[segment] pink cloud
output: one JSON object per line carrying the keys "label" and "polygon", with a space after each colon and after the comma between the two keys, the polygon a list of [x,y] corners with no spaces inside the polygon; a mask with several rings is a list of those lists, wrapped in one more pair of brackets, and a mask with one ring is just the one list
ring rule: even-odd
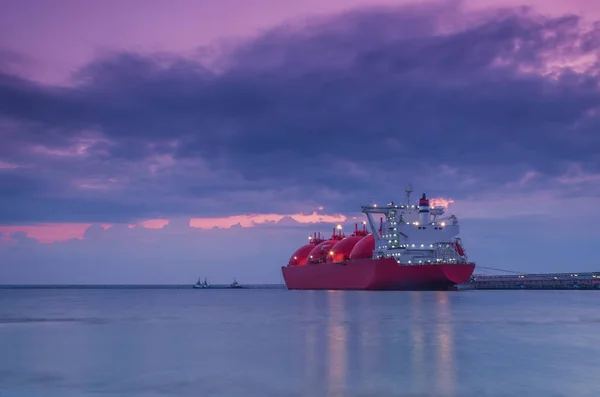
{"label": "pink cloud", "polygon": [[234,216],[219,218],[192,218],[190,221],[190,226],[195,228],[210,229],[214,227],[223,228],[229,228],[235,225],[239,225],[243,227],[251,227],[262,224],[273,223],[279,222],[285,217],[289,217],[300,223],[343,223],[348,218],[344,215],[332,215],[320,214],[314,212],[311,214],[295,214],[291,215],[271,214],[258,214]]}
{"label": "pink cloud", "polygon": [[14,164],[1,161],[0,162],[0,169],[14,169],[18,168],[18,166]]}
{"label": "pink cloud", "polygon": [[[301,224],[330,223],[334,224],[343,223],[348,219],[345,215],[337,214],[321,214],[314,212],[310,214],[295,214],[291,215],[271,214],[256,214],[232,216],[219,218],[191,218],[187,224],[192,228],[208,230],[213,228],[228,229],[234,226],[251,227],[272,223],[277,223],[283,220],[288,224],[284,219],[291,219]],[[0,232],[8,235],[18,232],[23,232],[29,237],[37,240],[42,243],[51,243],[75,239],[82,239],[86,231],[93,224],[87,223],[53,223],[51,224],[0,226]],[[141,227],[147,229],[161,229],[173,223],[168,219],[151,219],[128,225],[129,228]],[[114,225],[102,224],[103,229],[114,228]]]}
{"label": "pink cloud", "polygon": [[571,165],[565,173],[556,179],[559,183],[567,185],[589,184],[600,184],[600,174],[586,172],[583,168],[580,163],[576,163]]}
{"label": "pink cloud", "polygon": [[[112,142],[101,134],[93,131],[82,131],[79,136],[73,139],[70,145],[58,148],[41,145],[42,144],[31,147],[31,152],[47,156],[68,157],[84,157],[89,155],[90,148],[97,151],[98,144],[107,145],[112,145]],[[106,154],[105,149],[103,154]]]}
{"label": "pink cloud", "polygon": [[540,174],[534,171],[527,171],[520,180],[519,183],[522,187],[523,186],[527,184],[533,179],[539,175]]}
{"label": "pink cloud", "polygon": [[12,226],[0,226],[0,233],[4,233],[8,235],[20,232],[26,233],[27,236],[35,239],[42,243],[51,243],[59,241],[63,241],[76,238],[82,238],[85,231],[92,224],[76,223],[59,223],[55,224],[22,225]]}
{"label": "pink cloud", "polygon": [[[148,229],[160,229],[164,227],[169,224],[169,220],[167,219],[153,219],[149,220],[143,221],[139,223],[139,226],[141,226]],[[134,226],[136,225],[131,225]]]}
{"label": "pink cloud", "polygon": [[454,203],[454,200],[449,198],[437,197],[433,197],[435,198],[430,198],[430,207],[433,207],[440,206],[445,208],[448,209],[450,204]]}

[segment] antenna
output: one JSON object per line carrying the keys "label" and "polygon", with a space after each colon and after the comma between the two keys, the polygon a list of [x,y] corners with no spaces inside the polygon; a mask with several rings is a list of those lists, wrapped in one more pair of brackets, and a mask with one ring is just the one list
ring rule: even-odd
{"label": "antenna", "polygon": [[405,191],[407,200],[407,205],[410,205],[410,197],[413,190],[413,188],[412,184],[409,184]]}

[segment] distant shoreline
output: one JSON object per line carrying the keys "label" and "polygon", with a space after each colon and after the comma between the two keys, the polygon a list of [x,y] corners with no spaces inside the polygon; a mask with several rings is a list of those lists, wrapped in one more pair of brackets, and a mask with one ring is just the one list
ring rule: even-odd
{"label": "distant shoreline", "polygon": [[[11,284],[9,285],[0,285],[0,289],[193,289],[193,284],[109,284],[27,284]],[[242,284],[243,289],[285,289],[285,286],[281,284]],[[216,287],[226,287],[230,284],[212,284]]]}

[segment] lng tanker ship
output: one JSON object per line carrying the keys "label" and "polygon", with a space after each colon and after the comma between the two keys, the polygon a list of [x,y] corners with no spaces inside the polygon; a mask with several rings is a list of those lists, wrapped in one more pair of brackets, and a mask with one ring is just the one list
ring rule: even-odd
{"label": "lng tanker ship", "polygon": [[[362,206],[362,212],[368,217],[361,230],[356,224],[354,234],[346,237],[341,231],[341,226],[334,228],[332,236],[326,240],[316,233],[309,237],[309,242],[294,252],[287,265],[281,268],[287,289],[377,290],[445,290],[469,280],[475,268],[475,263],[469,261],[460,239],[458,219],[453,215],[443,219],[444,207],[438,206],[430,209],[429,200],[424,192],[417,205],[410,205],[411,188],[406,190],[407,204],[397,205],[392,202],[385,206]],[[377,214],[381,215],[379,229],[372,217]]]}

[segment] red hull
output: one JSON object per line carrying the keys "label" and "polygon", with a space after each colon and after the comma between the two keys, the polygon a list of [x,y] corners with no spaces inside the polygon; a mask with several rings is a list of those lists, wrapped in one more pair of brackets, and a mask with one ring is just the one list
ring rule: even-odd
{"label": "red hull", "polygon": [[442,264],[420,265],[399,265],[394,258],[385,258],[383,259],[358,259],[345,262],[309,264],[302,266],[286,266],[282,267],[283,276],[288,289],[305,289],[352,290],[445,290],[468,280],[474,271],[475,264]]}

